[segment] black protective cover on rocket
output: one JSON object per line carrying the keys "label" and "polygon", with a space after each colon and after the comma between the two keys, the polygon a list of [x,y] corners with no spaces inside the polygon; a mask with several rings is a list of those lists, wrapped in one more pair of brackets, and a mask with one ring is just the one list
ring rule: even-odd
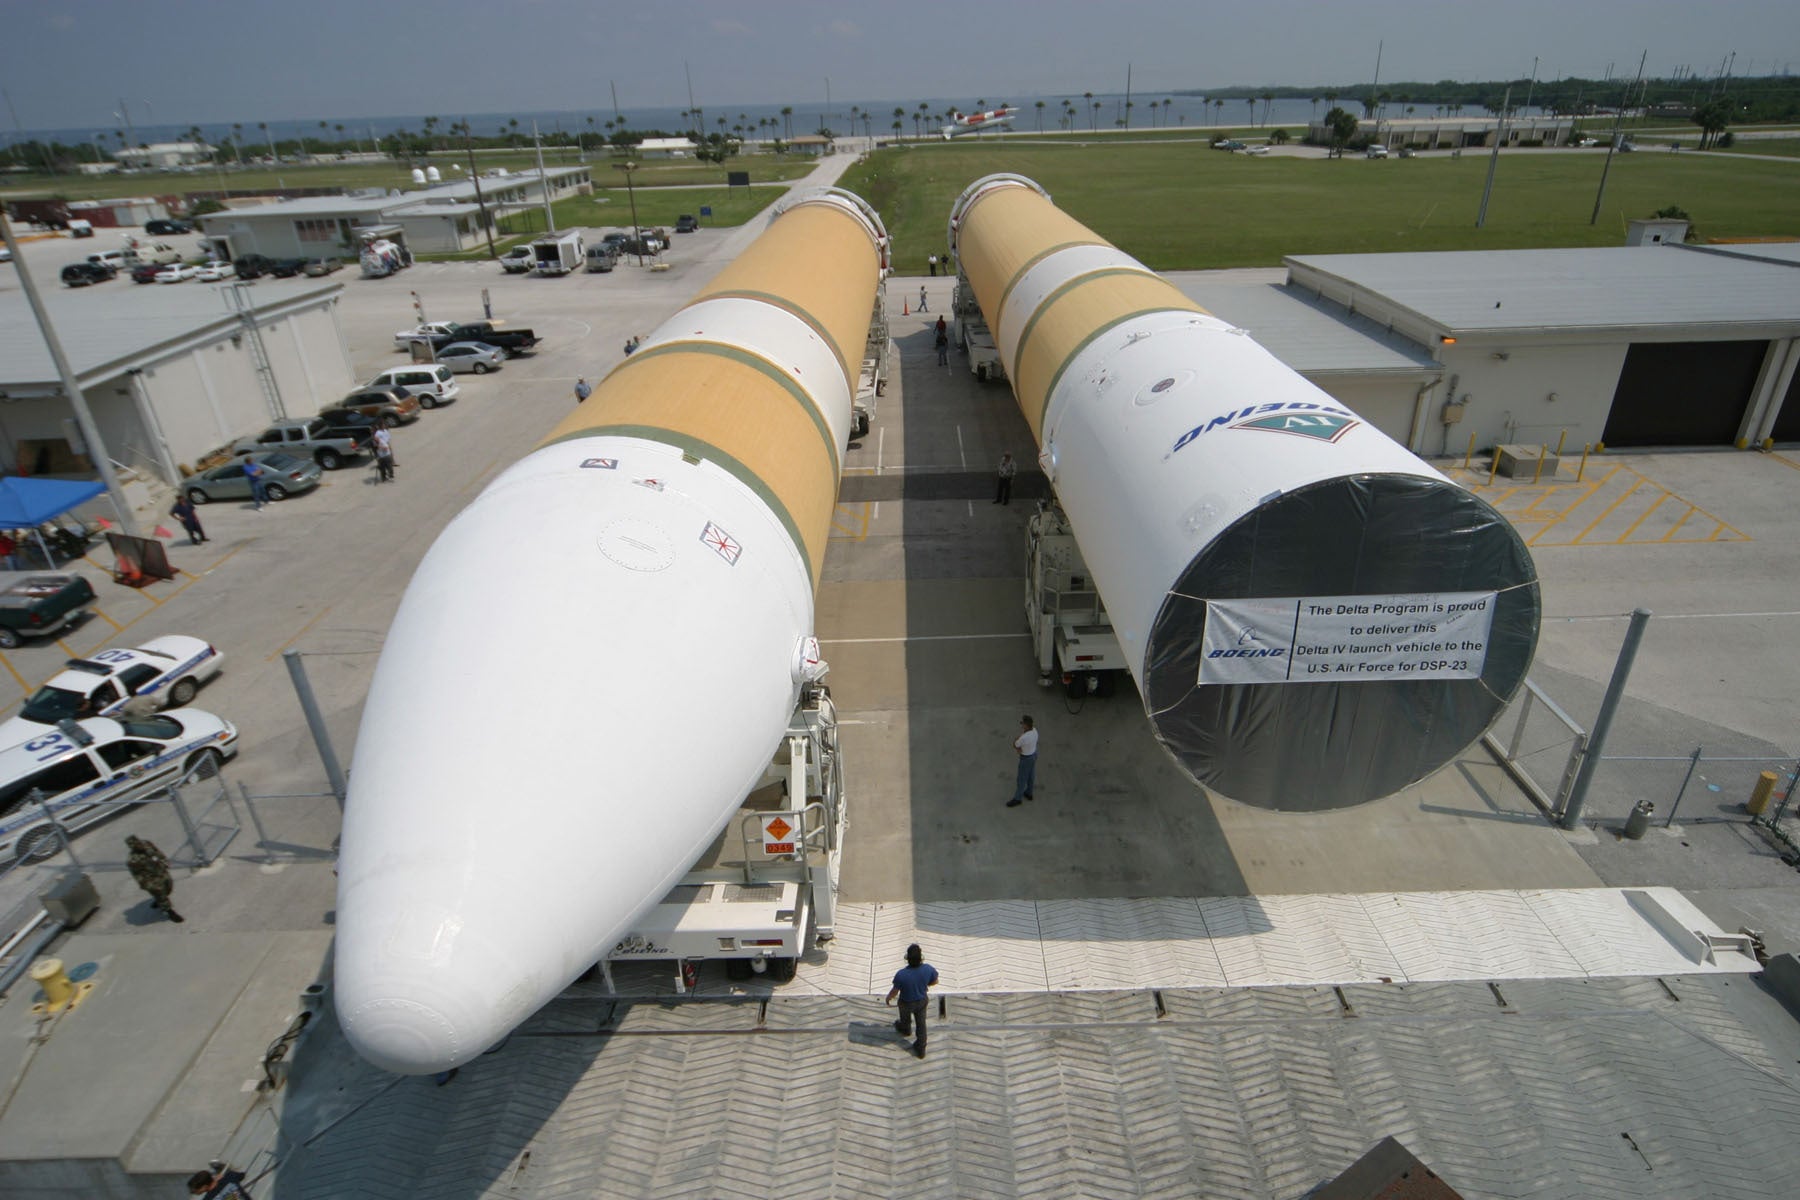
{"label": "black protective cover on rocket", "polygon": [[[1159,740],[1204,785],[1238,801],[1278,810],[1317,811],[1348,807],[1391,794],[1443,767],[1491,725],[1521,685],[1534,655],[1540,620],[1540,591],[1530,553],[1511,525],[1483,500],[1448,482],[1413,476],[1370,474],[1332,479],[1284,494],[1240,518],[1192,560],[1165,599],[1149,634],[1142,691]],[[1207,599],[1373,595],[1497,591],[1484,673],[1478,679],[1198,685]]]}

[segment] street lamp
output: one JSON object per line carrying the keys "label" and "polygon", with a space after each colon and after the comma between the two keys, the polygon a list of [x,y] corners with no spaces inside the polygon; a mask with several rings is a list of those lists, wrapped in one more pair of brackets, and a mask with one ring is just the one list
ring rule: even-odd
{"label": "street lamp", "polygon": [[635,195],[632,176],[639,165],[635,160],[612,164],[615,168],[624,172],[626,177],[633,223],[633,230],[640,267],[644,266],[644,242],[635,207]]}

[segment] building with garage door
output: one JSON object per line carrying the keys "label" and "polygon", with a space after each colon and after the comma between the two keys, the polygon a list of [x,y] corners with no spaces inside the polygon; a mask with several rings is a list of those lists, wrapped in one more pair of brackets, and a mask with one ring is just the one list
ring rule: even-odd
{"label": "building with garage door", "polygon": [[[127,283],[45,292],[44,300],[107,451],[129,481],[175,483],[203,453],[258,430],[277,417],[312,415],[356,384],[339,316],[341,284],[295,280],[235,289],[197,285],[137,287]],[[0,291],[0,474],[92,476],[94,466],[39,329],[20,291]]]}
{"label": "building with garage door", "polygon": [[[1741,446],[1800,439],[1800,245],[1691,246],[1670,240],[1631,247],[1435,253],[1299,256],[1288,258],[1282,305],[1291,313],[1304,301],[1341,327],[1338,342],[1357,329],[1380,345],[1364,350],[1341,349],[1346,367],[1332,382],[1318,376],[1319,365],[1298,368],[1415,452],[1436,457],[1505,443],[1631,446]],[[1369,368],[1381,347],[1388,350],[1386,371]],[[1406,371],[1402,356],[1413,360],[1435,379]],[[1223,319],[1240,320],[1224,305],[1214,308]]]}

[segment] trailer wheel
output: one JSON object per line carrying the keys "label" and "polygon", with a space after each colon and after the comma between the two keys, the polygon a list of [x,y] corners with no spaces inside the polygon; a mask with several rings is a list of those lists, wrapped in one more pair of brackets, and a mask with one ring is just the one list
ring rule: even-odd
{"label": "trailer wheel", "polygon": [[870,428],[869,416],[865,413],[857,413],[855,417],[855,436],[860,437],[868,436]]}
{"label": "trailer wheel", "polygon": [[754,975],[750,959],[733,958],[726,960],[726,970],[728,979],[735,982],[748,981]]}
{"label": "trailer wheel", "polygon": [[785,983],[790,982],[796,977],[798,962],[797,958],[776,957],[769,961],[769,976],[775,983]]}
{"label": "trailer wheel", "polygon": [[984,364],[977,366],[975,373],[979,382],[986,383],[988,379],[988,367]]}

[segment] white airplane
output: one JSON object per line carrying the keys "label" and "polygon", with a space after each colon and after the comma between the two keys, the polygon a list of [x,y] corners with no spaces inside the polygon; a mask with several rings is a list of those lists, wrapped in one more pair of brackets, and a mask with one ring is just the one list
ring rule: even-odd
{"label": "white airplane", "polygon": [[979,113],[957,116],[952,123],[943,127],[941,132],[944,140],[950,140],[956,136],[992,127],[1010,126],[1018,110],[1015,106],[1003,106]]}

